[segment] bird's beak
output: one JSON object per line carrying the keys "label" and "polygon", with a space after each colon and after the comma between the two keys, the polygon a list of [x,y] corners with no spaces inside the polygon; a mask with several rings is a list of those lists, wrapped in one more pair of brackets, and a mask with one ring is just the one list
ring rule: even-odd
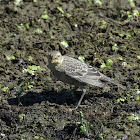
{"label": "bird's beak", "polygon": [[53,58],[51,62],[51,63],[55,63],[56,62]]}

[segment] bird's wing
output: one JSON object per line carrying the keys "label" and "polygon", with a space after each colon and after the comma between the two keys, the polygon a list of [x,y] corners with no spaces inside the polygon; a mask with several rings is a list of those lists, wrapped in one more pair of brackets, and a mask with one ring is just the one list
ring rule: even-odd
{"label": "bird's wing", "polygon": [[88,68],[86,64],[76,59],[66,56],[64,56],[63,64],[65,69],[66,74],[68,74],[70,76],[75,77],[84,76],[87,72]]}
{"label": "bird's wing", "polygon": [[104,86],[106,85],[99,80],[101,77],[100,73],[94,68],[92,66],[88,65],[85,63],[73,58],[66,56],[64,56],[63,65],[65,69],[65,73],[69,76],[79,81],[80,82],[86,83],[89,84],[96,86],[102,87],[106,87]]}
{"label": "bird's wing", "polygon": [[71,77],[81,82],[89,84],[100,87],[108,87],[101,81],[107,81],[112,83],[122,88],[122,89],[126,89],[126,87],[120,84],[116,81],[115,81],[108,77],[98,71],[93,67],[89,65],[88,65],[85,63],[73,58],[66,56],[64,58],[64,64],[63,62],[65,69],[65,73]]}

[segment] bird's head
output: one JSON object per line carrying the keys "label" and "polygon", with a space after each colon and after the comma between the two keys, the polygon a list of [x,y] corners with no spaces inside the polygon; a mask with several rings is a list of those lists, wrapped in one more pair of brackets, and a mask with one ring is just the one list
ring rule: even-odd
{"label": "bird's head", "polygon": [[63,59],[63,57],[59,51],[52,51],[51,53],[50,51],[49,57],[51,61],[51,63],[55,64],[59,64],[62,63]]}

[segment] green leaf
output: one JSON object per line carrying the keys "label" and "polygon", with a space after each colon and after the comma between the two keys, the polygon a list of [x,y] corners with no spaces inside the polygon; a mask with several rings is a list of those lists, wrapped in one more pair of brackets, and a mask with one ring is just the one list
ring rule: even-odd
{"label": "green leaf", "polygon": [[118,98],[117,101],[117,103],[124,102],[125,102],[126,98]]}
{"label": "green leaf", "polygon": [[23,119],[25,115],[26,114],[20,114],[19,117],[19,119]]}
{"label": "green leaf", "polygon": [[57,7],[57,8],[60,12],[64,14],[64,12],[62,8],[63,7]]}
{"label": "green leaf", "polygon": [[137,95],[135,98],[136,101],[139,101],[140,99],[139,95],[138,97]]}
{"label": "green leaf", "polygon": [[117,51],[118,49],[116,42],[112,47],[113,52],[114,51]]}
{"label": "green leaf", "polygon": [[112,65],[113,63],[114,62],[110,59],[107,59],[106,62],[106,66],[108,66],[108,67]]}
{"label": "green leaf", "polygon": [[4,133],[0,133],[1,136],[4,137],[5,137],[5,134]]}
{"label": "green leaf", "polygon": [[139,95],[140,94],[140,90],[137,90],[136,94]]}
{"label": "green leaf", "polygon": [[80,125],[80,130],[81,128],[82,132],[86,133],[87,130],[86,129],[83,125],[81,127]]}
{"label": "green leaf", "polygon": [[120,46],[123,47],[121,48],[125,50],[126,48],[126,46],[125,45]]}
{"label": "green leaf", "polygon": [[71,17],[71,14],[67,13],[66,14],[66,15],[68,18]]}
{"label": "green leaf", "polygon": [[140,61],[140,55],[139,55],[137,57]]}
{"label": "green leaf", "polygon": [[42,14],[41,17],[43,19],[49,19],[50,17],[46,14]]}
{"label": "green leaf", "polygon": [[102,6],[102,1],[100,0],[94,0],[96,4],[99,4],[97,5]]}
{"label": "green leaf", "polygon": [[40,29],[38,27],[35,31],[35,32],[40,34],[44,32]]}
{"label": "green leaf", "polygon": [[38,0],[33,0],[34,3],[38,2],[36,1]]}
{"label": "green leaf", "polygon": [[35,136],[35,139],[39,139],[39,136]]}
{"label": "green leaf", "polygon": [[84,62],[85,59],[84,56],[79,56],[78,59],[83,62]]}
{"label": "green leaf", "polygon": [[15,60],[16,59],[15,56],[6,56],[7,60]]}
{"label": "green leaf", "polygon": [[8,87],[3,87],[1,90],[4,92],[8,91]]}
{"label": "green leaf", "polygon": [[99,67],[103,68],[106,68],[107,67],[105,63],[101,63],[103,64]]}
{"label": "green leaf", "polygon": [[130,121],[139,120],[139,117],[136,115],[132,114],[128,119]]}
{"label": "green leaf", "polygon": [[139,11],[137,10],[133,10],[133,16],[138,17],[139,15]]}
{"label": "green leaf", "polygon": [[18,29],[21,30],[23,30],[25,28],[23,24],[21,23],[22,24],[18,25]]}
{"label": "green leaf", "polygon": [[61,44],[67,48],[69,46],[67,42],[65,41],[61,41]]}

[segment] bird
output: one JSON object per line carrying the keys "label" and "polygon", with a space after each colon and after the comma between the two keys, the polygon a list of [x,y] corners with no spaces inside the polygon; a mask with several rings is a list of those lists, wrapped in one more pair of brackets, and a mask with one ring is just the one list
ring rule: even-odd
{"label": "bird", "polygon": [[86,91],[85,87],[87,84],[98,87],[105,88],[107,88],[110,87],[105,84],[105,81],[110,82],[114,84],[123,89],[125,89],[127,88],[118,82],[106,76],[98,71],[97,69],[90,65],[86,64],[86,63],[79,60],[66,55],[62,55],[59,50],[58,52],[54,50],[50,52],[48,58],[48,67],[56,78],[64,83],[81,87],[83,93],[77,105],[76,110],[81,104],[82,100],[84,97],[86,93]]}

